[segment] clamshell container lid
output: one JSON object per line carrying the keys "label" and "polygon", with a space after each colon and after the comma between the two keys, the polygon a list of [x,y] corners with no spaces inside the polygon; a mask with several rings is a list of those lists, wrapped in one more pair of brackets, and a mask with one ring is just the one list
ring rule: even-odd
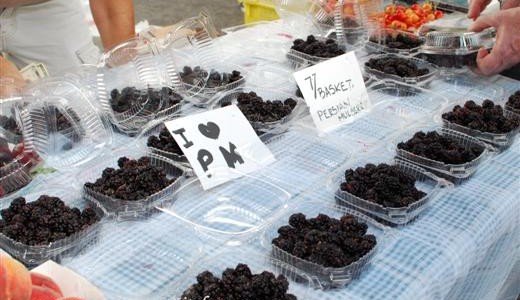
{"label": "clamshell container lid", "polygon": [[423,25],[418,33],[424,38],[425,42],[420,52],[429,53],[442,53],[465,54],[476,51],[481,48],[492,48],[495,42],[496,30],[493,28],[486,29],[481,32],[467,32],[465,28],[453,28],[437,26],[433,26]]}
{"label": "clamshell container lid", "polygon": [[41,81],[34,85],[29,87],[23,101],[15,107],[17,116],[20,121],[23,136],[24,152],[31,154],[35,153],[45,161],[47,165],[58,169],[74,167],[92,159],[107,150],[112,142],[112,131],[108,121],[104,116],[100,115],[99,111],[86,94],[85,89],[80,83],[66,77],[57,77]]}

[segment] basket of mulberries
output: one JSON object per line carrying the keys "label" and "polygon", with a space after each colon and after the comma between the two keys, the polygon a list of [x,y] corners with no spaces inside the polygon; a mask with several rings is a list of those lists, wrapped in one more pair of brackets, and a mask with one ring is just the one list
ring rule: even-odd
{"label": "basket of mulberries", "polygon": [[86,199],[102,206],[107,212],[109,216],[114,217],[120,220],[133,219],[145,217],[154,211],[154,206],[160,203],[168,195],[178,188],[185,177],[185,169],[181,166],[175,164],[172,160],[151,153],[137,159],[133,159],[126,157],[120,157],[117,161],[117,166],[109,166],[102,170],[100,178],[96,167],[82,176],[89,177],[83,187],[83,195]]}
{"label": "basket of mulberries", "polygon": [[74,195],[71,191],[60,188],[46,188],[43,192],[33,193],[13,199],[10,205],[0,211],[0,247],[19,260],[30,266],[36,266],[50,259],[58,261],[65,257],[76,255],[87,248],[87,246],[95,242],[101,227],[101,220],[104,215],[103,210],[97,206],[86,203],[79,195]]}
{"label": "basket of mulberries", "polygon": [[442,113],[442,120],[444,127],[461,132],[474,137],[491,144],[500,149],[504,149],[508,147],[513,143],[514,139],[520,128],[520,116],[508,110],[504,110],[502,105],[496,103],[489,99],[482,100],[468,100],[462,105],[455,105],[452,109]]}

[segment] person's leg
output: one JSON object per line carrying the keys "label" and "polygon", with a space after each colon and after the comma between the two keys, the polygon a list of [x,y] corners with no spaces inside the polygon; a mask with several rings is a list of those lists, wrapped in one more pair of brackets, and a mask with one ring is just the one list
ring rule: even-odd
{"label": "person's leg", "polygon": [[84,63],[91,64],[96,63],[99,56],[99,50],[94,44],[79,0],[53,0],[39,4],[15,8],[13,17],[14,21],[13,33],[5,37],[5,49],[19,67],[35,62],[43,62],[47,67],[51,75],[61,71]]}

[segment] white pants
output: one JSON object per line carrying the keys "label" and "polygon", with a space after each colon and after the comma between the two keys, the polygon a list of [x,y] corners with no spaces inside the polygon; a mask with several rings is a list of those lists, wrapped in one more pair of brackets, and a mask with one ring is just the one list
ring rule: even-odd
{"label": "white pants", "polygon": [[94,44],[85,17],[80,0],[51,0],[38,4],[4,9],[0,16],[0,51],[8,53],[12,61],[20,68],[33,62],[44,63],[47,67],[50,74],[55,74],[59,72],[81,64],[96,64],[99,57],[99,50]]}

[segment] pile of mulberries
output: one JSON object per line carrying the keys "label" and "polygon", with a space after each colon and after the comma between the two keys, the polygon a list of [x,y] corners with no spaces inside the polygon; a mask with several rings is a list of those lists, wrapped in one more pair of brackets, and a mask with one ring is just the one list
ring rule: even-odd
{"label": "pile of mulberries", "polygon": [[121,90],[121,92],[117,89],[112,90],[111,95],[111,106],[114,111],[118,113],[123,113],[133,108],[142,106],[144,110],[153,112],[171,107],[181,102],[183,98],[178,94],[174,92],[171,88],[165,87],[160,89],[156,88],[149,88],[140,90],[134,87],[126,87]]}
{"label": "pile of mulberries", "polygon": [[406,207],[415,202],[423,198],[426,194],[415,187],[415,178],[404,172],[396,166],[392,166],[383,163],[378,165],[368,164],[364,167],[359,167],[354,170],[349,169],[345,171],[345,182],[341,183],[340,188],[341,190],[368,201],[387,207]]}
{"label": "pile of mulberries", "polygon": [[[238,81],[243,78],[243,77],[239,71],[234,70],[230,73],[223,72],[221,73],[214,70],[209,73],[209,77],[206,83],[206,88],[215,88],[228,85],[229,84]],[[200,84],[204,80],[206,80],[206,76],[208,76],[208,72],[199,66],[192,68],[186,65],[180,73],[181,80],[186,83],[192,85],[196,85]]]}
{"label": "pile of mulberries", "polygon": [[23,196],[13,200],[8,208],[0,211],[0,232],[6,236],[14,240],[23,244],[32,246],[37,245],[44,245],[65,238],[81,231],[92,225],[101,219],[92,208],[85,208],[82,212],[77,208],[71,208],[65,205],[63,201],[57,197],[42,195],[36,201],[27,203]]}
{"label": "pile of mulberries", "polygon": [[[412,35],[400,33],[394,36],[390,34],[386,35],[383,41],[382,41],[384,45],[390,48],[397,49],[411,49],[416,48],[422,45],[423,41]],[[370,40],[375,43],[379,43],[378,39],[374,37]]]}
{"label": "pile of mulberries", "polygon": [[276,276],[272,273],[265,271],[259,274],[253,274],[248,266],[244,264],[239,264],[234,268],[228,268],[222,274],[222,278],[217,277],[208,270],[197,275],[197,283],[188,288],[181,296],[181,300],[205,300],[212,299],[257,300],[297,300],[296,296],[287,293],[289,285],[289,283],[283,275]]}
{"label": "pile of mulberries", "polygon": [[234,82],[236,82],[242,79],[243,77],[239,71],[234,70],[230,73],[224,73],[226,72],[221,73],[214,71],[210,72],[209,78],[206,85],[207,88],[215,88],[223,86],[225,86]]}
{"label": "pile of mulberries", "polygon": [[291,49],[310,55],[325,58],[330,58],[335,57],[341,55],[346,52],[339,47],[336,41],[332,39],[328,39],[324,42],[317,40],[315,36],[309,35],[306,40],[301,39],[297,39],[293,41],[293,45]]}
{"label": "pile of mulberries", "polygon": [[148,138],[147,142],[147,146],[161,150],[166,152],[173,153],[179,155],[184,155],[182,150],[166,127],[160,130],[159,136],[152,135]]}
{"label": "pile of mulberries", "polygon": [[160,191],[174,182],[177,178],[168,179],[164,170],[151,164],[149,157],[142,157],[137,160],[130,159],[125,157],[118,158],[119,169],[109,168],[104,169],[102,173],[102,177],[98,179],[93,183],[89,182],[85,183],[86,188],[104,195],[123,200],[140,200]]}
{"label": "pile of mulberries", "polygon": [[417,77],[429,74],[429,69],[425,68],[419,68],[415,62],[409,59],[400,57],[381,57],[379,58],[370,58],[369,61],[364,65],[372,69],[380,71],[386,74],[392,75],[396,75],[400,77]]}
{"label": "pile of mulberries", "polygon": [[344,267],[358,260],[370,251],[376,244],[376,237],[367,233],[367,225],[357,220],[353,215],[347,214],[342,217],[339,220],[320,213],[316,218],[307,219],[305,215],[301,213],[290,215],[289,221],[289,225],[283,226],[278,229],[278,236],[271,241],[273,245],[299,258],[327,267]]}
{"label": "pile of mulberries", "polygon": [[433,131],[426,133],[421,131],[414,134],[413,138],[409,139],[408,141],[400,143],[396,146],[400,149],[413,153],[413,154],[449,164],[463,164],[472,161],[480,156],[484,149],[482,146],[470,146],[466,147],[451,138],[441,135],[437,132]]}
{"label": "pile of mulberries", "polygon": [[[266,123],[278,121],[289,115],[296,106],[296,100],[289,98],[283,101],[277,100],[269,101],[265,101],[253,91],[248,93],[240,93],[237,97],[237,105],[249,122],[257,122]],[[231,105],[231,102],[225,102],[220,105],[223,107]]]}
{"label": "pile of mulberries", "polygon": [[483,101],[482,105],[478,105],[473,100],[466,101],[463,107],[457,105],[449,112],[442,114],[443,119],[453,123],[483,132],[498,134],[508,133],[514,130],[520,126],[520,118],[516,117],[506,118],[504,115],[503,108],[499,105],[495,105],[493,101],[487,99]]}

